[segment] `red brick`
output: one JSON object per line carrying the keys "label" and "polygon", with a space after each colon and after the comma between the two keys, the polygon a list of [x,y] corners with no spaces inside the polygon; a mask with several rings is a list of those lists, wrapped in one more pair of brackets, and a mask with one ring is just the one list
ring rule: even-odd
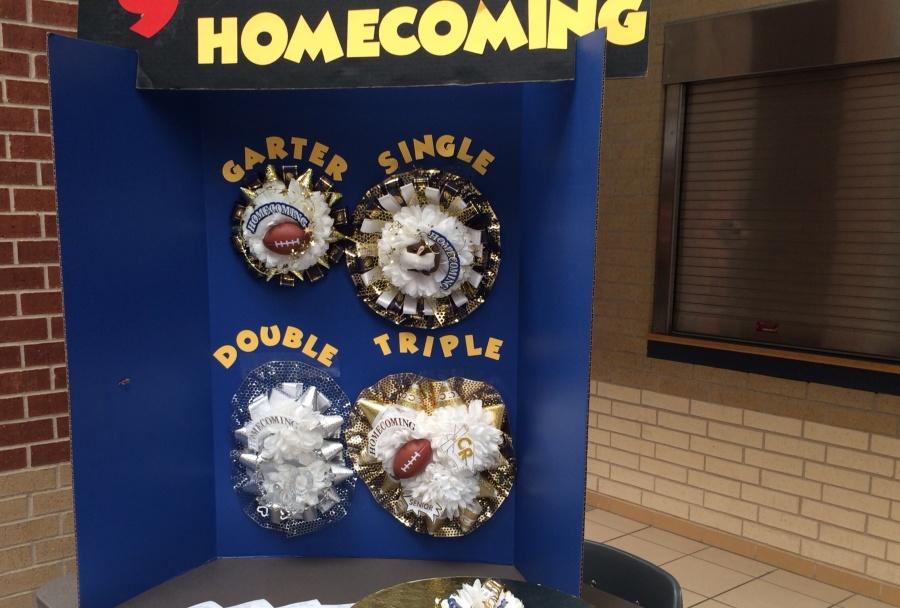
{"label": "red brick", "polygon": [[[48,288],[53,289],[61,289],[61,268],[57,265],[53,266],[48,266],[47,270]],[[53,312],[62,312],[62,305],[61,302],[59,310]]]}
{"label": "red brick", "polygon": [[28,415],[31,417],[37,417],[55,414],[63,414],[68,413],[69,409],[68,396],[66,392],[57,392],[44,394],[28,396]]}
{"label": "red brick", "polygon": [[5,214],[0,217],[0,238],[40,237],[41,233],[41,225],[40,216],[36,214]]}
{"label": "red brick", "polygon": [[0,161],[0,183],[12,185],[35,185],[38,175],[36,163],[15,161]]}
{"label": "red brick", "polygon": [[0,399],[0,420],[15,420],[25,418],[25,408],[24,397],[15,397]]}
{"label": "red brick", "polygon": [[42,419],[40,420],[32,420],[21,422],[8,423],[0,425],[0,446],[6,446],[24,444],[40,441],[46,441],[54,438],[54,425],[52,419]]}
{"label": "red brick", "polygon": [[43,340],[47,338],[47,333],[46,320],[42,318],[32,319],[20,319],[6,319],[0,320],[0,343],[4,343],[26,341]]}
{"label": "red brick", "polygon": [[8,102],[15,104],[45,106],[49,106],[49,87],[47,83],[34,81],[12,80],[6,80],[6,90]]}
{"label": "red brick", "polygon": [[47,186],[51,185],[55,185],[55,169],[52,162],[46,162],[44,163],[40,163],[40,167],[41,185]]}
{"label": "red brick", "polygon": [[53,387],[56,389],[63,389],[67,388],[67,367],[59,367],[53,369]]}
{"label": "red brick", "polygon": [[44,270],[40,267],[7,267],[5,268],[0,268],[0,290],[7,291],[27,289],[40,289],[44,288]]}
{"label": "red brick", "polygon": [[51,337],[55,339],[62,339],[64,336],[64,321],[62,316],[61,316],[51,318]]}
{"label": "red brick", "polygon": [[61,313],[63,310],[61,293],[57,291],[55,292],[25,293],[20,295],[22,315],[32,315],[56,313]]}
{"label": "red brick", "polygon": [[65,363],[65,346],[63,342],[44,342],[46,343],[24,345],[25,359],[25,366],[28,367]]}
{"label": "red brick", "polygon": [[4,51],[0,51],[0,74],[4,75],[28,77],[30,75],[29,56],[25,53],[20,53]]}
{"label": "red brick", "polygon": [[0,471],[9,471],[27,468],[27,451],[25,447],[6,450],[0,450]]}
{"label": "red brick", "polygon": [[49,134],[51,131],[51,116],[49,110],[45,109],[38,109],[37,112],[38,121],[37,119],[38,128],[37,130],[41,133]]}
{"label": "red brick", "polygon": [[34,131],[35,125],[35,113],[33,109],[29,108],[7,107],[0,107],[0,130],[6,131],[25,132],[30,132]]}
{"label": "red brick", "polygon": [[16,245],[18,252],[18,260],[20,264],[51,263],[55,263],[59,261],[59,252],[58,241],[54,240],[46,240],[42,241],[18,241]]}
{"label": "red brick", "polygon": [[50,137],[41,135],[36,136],[16,135],[10,136],[10,146],[12,157],[18,159],[36,159],[43,160],[52,159],[52,145]]}
{"label": "red brick", "polygon": [[18,304],[16,294],[0,294],[0,317],[9,317],[18,315]]}
{"label": "red brick", "polygon": [[17,346],[5,346],[0,348],[0,369],[20,368],[22,366],[21,349]]}
{"label": "red brick", "polygon": [[32,0],[32,22],[64,27],[73,28],[77,25],[77,4],[66,4],[44,0]]}
{"label": "red brick", "polygon": [[35,445],[31,446],[31,466],[42,466],[70,461],[70,442],[66,440],[53,443]]}
{"label": "red brick", "polygon": [[7,264],[12,264],[14,260],[14,248],[12,242],[5,241],[0,243],[0,264],[6,265]]}
{"label": "red brick", "polygon": [[26,0],[0,0],[0,18],[24,21],[27,17],[26,8]]}
{"label": "red brick", "polygon": [[11,195],[9,189],[2,188],[0,191],[0,210],[7,212],[11,210]]}
{"label": "red brick", "polygon": [[27,370],[17,371],[0,374],[0,394],[13,395],[25,392],[45,391],[50,389],[50,375],[48,369],[38,369],[36,370]]}
{"label": "red brick", "polygon": [[41,79],[48,80],[48,60],[47,55],[36,55],[34,58],[34,77]]}
{"label": "red brick", "polygon": [[51,189],[29,189],[17,188],[13,191],[14,195],[14,203],[17,211],[56,211],[56,202],[55,191]]}
{"label": "red brick", "polygon": [[19,49],[40,52],[46,52],[47,48],[47,37],[50,32],[61,32],[52,28],[34,27],[18,24],[4,23],[2,26],[2,36],[5,49]]}
{"label": "red brick", "polygon": [[58,238],[58,231],[57,216],[54,214],[48,214],[44,216],[44,231],[46,238]]}
{"label": "red brick", "polygon": [[56,429],[57,437],[62,438],[68,438],[70,435],[70,420],[68,416],[56,418]]}

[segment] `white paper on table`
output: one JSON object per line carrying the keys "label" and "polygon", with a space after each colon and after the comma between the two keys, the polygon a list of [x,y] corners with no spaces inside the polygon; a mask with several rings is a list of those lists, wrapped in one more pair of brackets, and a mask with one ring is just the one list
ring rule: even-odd
{"label": "white paper on table", "polygon": [[230,608],[274,608],[268,601],[264,600],[255,600],[249,602],[243,603]]}
{"label": "white paper on table", "polygon": [[209,601],[210,602],[206,602],[189,607],[190,608],[223,608],[217,603],[213,602]]}
{"label": "white paper on table", "polygon": [[320,608],[322,606],[318,600],[311,600],[309,601],[301,602],[288,605],[281,607],[284,608]]}

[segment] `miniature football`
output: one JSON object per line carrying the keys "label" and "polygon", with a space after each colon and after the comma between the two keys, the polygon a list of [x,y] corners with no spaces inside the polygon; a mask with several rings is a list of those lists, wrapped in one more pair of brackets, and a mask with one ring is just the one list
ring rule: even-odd
{"label": "miniature football", "polygon": [[292,222],[284,222],[273,226],[267,231],[263,238],[263,243],[266,248],[275,253],[285,255],[294,255],[302,253],[309,246],[310,236],[299,224]]}
{"label": "miniature football", "polygon": [[430,462],[432,457],[432,448],[429,440],[425,439],[415,439],[406,443],[399,448],[394,456],[393,467],[394,477],[398,479],[405,479],[413,477],[422,472]]}

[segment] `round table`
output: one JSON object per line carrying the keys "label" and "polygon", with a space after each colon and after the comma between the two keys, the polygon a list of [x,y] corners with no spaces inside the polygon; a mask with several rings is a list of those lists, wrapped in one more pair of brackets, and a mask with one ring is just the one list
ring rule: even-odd
{"label": "round table", "polygon": [[[434,608],[436,599],[445,599],[456,591],[464,584],[471,584],[475,579],[468,577],[448,577],[414,581],[387,588],[368,596],[356,604],[353,608]],[[588,604],[577,598],[563,593],[554,589],[520,581],[501,579],[494,579],[500,582],[519,599],[523,602],[526,608],[532,607],[549,608],[589,608]]]}

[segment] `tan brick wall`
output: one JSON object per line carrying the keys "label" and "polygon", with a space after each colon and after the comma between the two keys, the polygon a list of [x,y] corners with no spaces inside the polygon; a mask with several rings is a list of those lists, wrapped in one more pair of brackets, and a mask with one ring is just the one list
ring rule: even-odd
{"label": "tan brick wall", "polygon": [[680,397],[597,381],[592,386],[590,410],[588,490],[597,492],[888,583],[900,586],[900,440],[883,436]]}
{"label": "tan brick wall", "polygon": [[663,31],[666,22],[774,4],[771,0],[652,0],[648,78],[607,81],[603,116],[597,269],[597,283],[595,287],[592,379],[710,402],[894,436],[899,433],[900,397],[884,395],[693,365],[647,359],[645,354],[651,319],[658,192],[664,95],[661,80]]}
{"label": "tan brick wall", "polygon": [[69,424],[58,249],[47,74],[46,37],[49,31],[74,33],[77,7],[74,2],[45,0],[0,0],[0,201],[0,608],[33,608],[33,590],[47,581],[74,570],[74,538],[69,450]]}

